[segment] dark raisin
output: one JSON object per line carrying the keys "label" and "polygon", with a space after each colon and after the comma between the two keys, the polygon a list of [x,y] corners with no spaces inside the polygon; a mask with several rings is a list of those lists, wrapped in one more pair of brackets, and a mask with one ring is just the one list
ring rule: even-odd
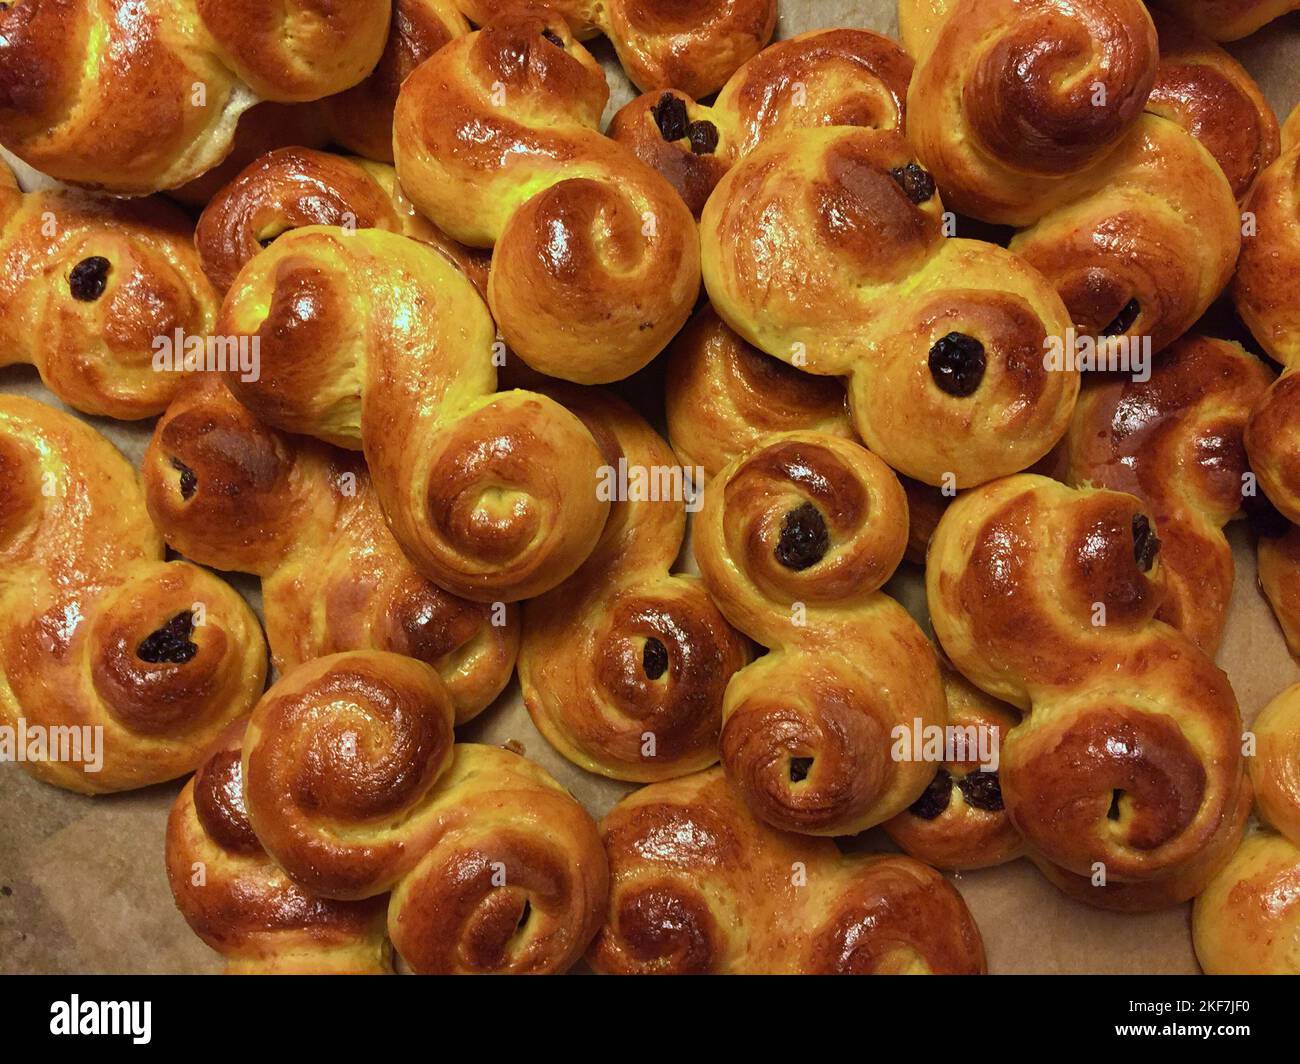
{"label": "dark raisin", "polygon": [[947,394],[957,397],[967,397],[973,394],[981,384],[986,369],[985,346],[978,340],[965,334],[953,332],[938,340],[930,349],[928,363],[931,374],[937,386]]}
{"label": "dark raisin", "polygon": [[719,137],[716,126],[711,122],[704,120],[698,120],[690,123],[687,133],[690,142],[692,153],[697,155],[712,154],[717,148]]}
{"label": "dark raisin", "polygon": [[1136,514],[1132,522],[1132,532],[1134,544],[1134,557],[1137,564],[1143,572],[1149,572],[1153,566],[1161,545],[1160,541],[1152,528],[1149,518],[1143,514]]}
{"label": "dark raisin", "polygon": [[921,796],[908,808],[911,814],[923,820],[934,820],[947,809],[951,799],[951,778],[947,771],[940,768]]}
{"label": "dark raisin", "polygon": [[1128,332],[1137,319],[1141,312],[1141,303],[1136,299],[1132,299],[1121,311],[1114,321],[1101,332],[1101,337],[1113,337],[1120,336]]}
{"label": "dark raisin", "polygon": [[81,261],[74,266],[69,275],[69,286],[72,296],[79,301],[90,302],[97,300],[104,293],[111,265],[108,259],[102,256],[91,256]]}
{"label": "dark raisin", "polygon": [[890,174],[903,190],[911,202],[919,204],[929,201],[935,194],[936,186],[933,176],[918,164],[912,161],[903,167],[892,169]]}
{"label": "dark raisin", "polygon": [[543,30],[542,35],[547,41],[559,48],[564,49],[564,42],[562,38],[550,29],[548,28]]}
{"label": "dark raisin", "polygon": [[197,654],[198,646],[190,640],[194,628],[193,615],[189,610],[176,615],[144,639],[137,648],[137,655],[141,660],[151,663],[185,664]]}
{"label": "dark raisin", "polygon": [[173,457],[170,460],[172,467],[180,473],[180,479],[179,484],[182,497],[185,501],[190,499],[196,491],[198,480],[196,473],[177,458]]}
{"label": "dark raisin", "polygon": [[1117,821],[1120,819],[1121,813],[1120,803],[1125,793],[1123,790],[1115,789],[1112,794],[1112,800],[1107,815],[1110,820]]}
{"label": "dark raisin", "polygon": [[792,783],[798,783],[807,779],[814,761],[812,757],[799,757],[790,759],[789,770],[789,778]]}
{"label": "dark raisin", "polygon": [[687,109],[684,101],[670,93],[664,93],[652,110],[653,117],[664,140],[670,142],[681,139],[687,135],[688,125]]}
{"label": "dark raisin", "polygon": [[823,515],[813,504],[806,502],[785,514],[775,554],[779,564],[795,571],[802,571],[820,562],[829,548],[829,534]]}
{"label": "dark raisin", "polygon": [[1000,811],[1004,808],[998,772],[974,771],[956,781],[967,804],[978,809],[995,812]]}
{"label": "dark raisin", "polygon": [[651,680],[657,680],[666,672],[669,663],[667,649],[659,639],[651,637],[646,640],[643,648],[642,663],[645,674]]}

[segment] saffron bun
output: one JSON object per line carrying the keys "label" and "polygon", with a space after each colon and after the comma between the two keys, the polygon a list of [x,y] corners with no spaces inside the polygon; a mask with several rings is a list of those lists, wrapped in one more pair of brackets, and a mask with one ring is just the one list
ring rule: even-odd
{"label": "saffron bun", "polygon": [[1250,729],[1255,739],[1254,756],[1247,760],[1261,827],[1250,833],[1196,901],[1193,911],[1193,938],[1199,963],[1207,974],[1300,974],[1300,813],[1300,684],[1284,690],[1262,710]]}
{"label": "saffron bun", "polygon": [[453,742],[453,706],[436,672],[422,661],[373,650],[328,656],[292,669],[269,690],[253,712],[242,746],[244,795],[249,821],[262,844],[296,884],[316,895],[343,900],[371,899],[391,890],[387,915],[389,936],[404,962],[419,973],[563,971],[577,961],[598,929],[606,903],[608,872],[596,825],[582,807],[539,767],[508,750]]}
{"label": "saffron bun", "polygon": [[1300,318],[1295,309],[1295,269],[1300,268],[1300,201],[1296,193],[1296,174],[1300,159],[1300,107],[1289,118],[1283,130],[1284,148],[1281,157],[1264,173],[1246,207],[1257,231],[1245,241],[1233,292],[1236,309],[1266,353],[1283,366],[1283,373],[1257,407],[1247,428],[1246,443],[1251,463],[1268,498],[1292,523],[1300,522],[1300,419],[1295,414],[1297,392],[1300,387]]}
{"label": "saffron bun", "polygon": [[173,803],[166,830],[166,862],[168,881],[178,909],[195,934],[226,959],[225,974],[383,974],[391,972],[391,948],[386,933],[386,903],[382,896],[353,902],[315,897],[296,885],[266,853],[249,823],[243,797],[241,746],[245,724],[239,722],[228,729]]}
{"label": "saffron bun", "polygon": [[530,367],[546,375],[587,385],[617,381],[642,368],[663,349],[689,317],[699,293],[699,248],[695,220],[669,184],[624,147],[601,134],[598,125],[609,92],[602,69],[556,14],[535,11],[501,19],[436,51],[403,82],[395,112],[394,149],[400,185],[418,210],[453,239],[473,247],[493,248],[487,298],[505,341]]}
{"label": "saffron bun", "polygon": [[671,183],[697,218],[721,175],[763,141],[782,132],[831,125],[903,131],[907,94],[913,63],[895,41],[866,29],[823,29],[776,42],[741,66],[722,88],[713,105],[699,103],[685,86],[657,87],[622,107],[610,123],[609,136],[624,144]]}
{"label": "saffron bun", "polygon": [[452,241],[419,215],[402,193],[391,166],[307,148],[289,147],[270,151],[254,160],[214,196],[198,219],[194,239],[204,270],[215,287],[224,294],[247,261],[289,230],[314,225],[328,225],[350,230],[378,228],[430,244],[444,253],[484,292],[489,262],[483,253]]}
{"label": "saffron bun", "polygon": [[[1024,842],[1012,824],[1002,801],[998,764],[1003,737],[1020,722],[1020,714],[1007,704],[989,697],[945,663],[941,662],[946,707],[946,729],[940,733],[947,753],[926,790],[908,809],[883,824],[885,832],[908,855],[940,869],[959,871],[990,867],[1016,859],[1024,853]],[[928,739],[909,730],[905,738],[910,743]]]}
{"label": "saffron bun", "polygon": [[33,167],[60,180],[110,192],[135,195],[181,186],[220,163],[230,150],[240,115],[260,100],[288,103],[310,101],[348,89],[372,72],[384,48],[390,22],[390,0],[359,0],[343,5],[304,0],[269,6],[257,0],[182,0],[176,3],[65,0],[55,3],[11,3],[0,12],[0,143]]}
{"label": "saffron bun", "polygon": [[701,467],[709,478],[772,433],[803,429],[854,438],[844,385],[838,380],[805,373],[756,349],[728,327],[708,304],[703,305],[669,347],[666,375],[665,405],[669,442],[686,467]]}
{"label": "saffron bun", "polygon": [[646,782],[685,775],[717,761],[724,692],[734,673],[751,659],[747,640],[728,625],[697,577],[672,573],[685,536],[687,507],[703,489],[691,469],[682,470],[671,448],[625,403],[603,392],[568,389],[552,393],[583,420],[602,448],[611,513],[598,545],[580,569],[559,587],[526,603],[518,670],[525,705],[542,735],[569,760],[592,772],[618,779]]}
{"label": "saffron bun", "polygon": [[1228,864],[1200,895],[1193,906],[1192,928],[1196,957],[1206,975],[1300,975],[1300,953],[1296,947],[1300,937],[1300,848],[1292,840],[1269,831],[1259,831],[1247,836]]}
{"label": "saffron bun", "polygon": [[142,471],[149,513],[169,544],[188,558],[223,570],[253,572],[262,578],[261,598],[273,663],[281,674],[308,660],[347,650],[384,650],[419,658],[436,668],[453,703],[457,725],[474,717],[494,701],[512,677],[519,639],[519,609],[461,600],[418,575],[385,524],[369,473],[358,455],[267,427],[235,401],[219,377],[199,374],[157,423],[143,460]]}
{"label": "saffron bun", "polygon": [[108,441],[83,421],[30,399],[4,394],[0,399],[0,569],[0,607],[7,620],[0,647],[0,725],[47,738],[46,756],[57,733],[81,739],[57,759],[22,760],[25,768],[42,781],[82,793],[106,793],[148,786],[192,772],[225,725],[249,712],[263,688],[266,672],[266,647],[256,618],[240,596],[219,578],[186,562],[165,562],[162,538],[149,520],[136,470]]}
{"label": "saffron bun", "polygon": [[1065,350],[1071,322],[1048,280],[1018,257],[989,243],[945,237],[944,211],[934,186],[903,138],[893,131],[833,126],[797,130],[767,139],[728,171],[706,204],[701,223],[704,281],[714,308],[725,322],[758,349],[817,375],[847,377],[854,428],[869,448],[901,473],[931,485],[965,488],[1026,468],[1043,457],[1066,431],[1080,381],[1071,364],[1051,365],[1051,350]]}
{"label": "saffron bun", "polygon": [[1219,41],[1233,41],[1249,35],[1274,20],[1300,7],[1296,0],[1156,0],[1156,4],[1188,21],[1203,35]]}
{"label": "saffron bun", "polygon": [[[1244,71],[1209,43],[1176,39],[1154,102],[1151,95],[1161,76],[1160,41],[1147,9],[1139,0],[1090,0],[1084,3],[1027,5],[1017,0],[900,0],[899,17],[904,46],[917,62],[909,93],[907,132],[921,163],[932,172],[953,210],[986,221],[1018,228],[1010,249],[1041,271],[1060,294],[1079,329],[1093,336],[1150,337],[1158,352],[1189,330],[1228,283],[1241,245],[1241,221],[1236,199],[1267,156],[1268,108]],[[1215,159],[1215,151],[1233,170],[1233,184]],[[1180,121],[1203,133],[1204,145]]]}
{"label": "saffron bun", "polygon": [[469,32],[469,26],[454,0],[392,0],[393,14],[384,50],[373,70],[355,86],[321,100],[317,106],[322,113],[332,141],[351,152],[371,160],[391,164],[393,160],[392,130],[394,110],[400,85],[419,64],[450,41]]}
{"label": "saffron bun", "polygon": [[543,593],[573,574],[594,548],[608,514],[608,504],[574,485],[593,485],[602,455],[583,423],[551,398],[527,391],[496,392],[496,334],[487,309],[470,281],[438,251],[409,238],[379,229],[344,230],[311,226],[287,232],[245,264],[223,302],[217,329],[222,336],[259,338],[261,366],[256,382],[228,375],[229,389],[260,421],[284,431],[304,434],[364,453],[378,500],[394,536],[421,575],[456,595],[482,602],[511,602]]}
{"label": "saffron bun", "polygon": [[[643,90],[672,85],[697,96],[716,91],[739,65],[761,50],[771,38],[777,19],[777,0],[687,0],[669,5],[641,0],[549,0],[545,8],[561,16],[578,40],[587,40],[601,33],[610,40],[629,79]],[[509,16],[534,12],[538,5],[528,0],[456,0],[457,5],[474,23],[483,26]]]}
{"label": "saffron bun", "polygon": [[623,974],[983,974],[986,965],[980,932],[957,891],[935,870],[904,855],[843,856],[832,841],[777,831],[753,816],[717,767],[703,772],[646,786],[620,801],[600,823],[611,874],[609,909],[587,957],[598,973]]}
{"label": "saffron bun", "polygon": [[1245,453],[1244,436],[1249,416],[1272,382],[1271,370],[1236,343],[1189,334],[1146,367],[1150,378],[1141,382],[1122,374],[1095,375],[1086,381],[1069,431],[1059,450],[1056,475],[1067,484],[1107,488],[1137,496],[1159,529],[1165,598],[1156,616],[1184,633],[1205,652],[1213,656],[1220,645],[1234,582],[1233,554],[1225,533],[1226,524],[1242,515],[1256,488]]}
{"label": "saffron bun", "polygon": [[1160,57],[1156,80],[1146,104],[1146,111],[1172,120],[1188,131],[1209,151],[1224,172],[1239,203],[1248,197],[1260,175],[1280,154],[1280,124],[1258,85],[1231,55],[1202,34],[1177,19],[1153,11],[1159,38]]}
{"label": "saffron bun", "polygon": [[7,168],[1,167],[7,179],[0,187],[0,366],[22,363],[34,365],[46,387],[64,402],[83,413],[131,420],[161,414],[181,386],[180,374],[154,370],[159,338],[171,339],[176,333],[205,337],[213,331],[219,299],[203,273],[192,244],[193,226],[178,208],[160,199],[129,201],[92,198],[80,192],[49,190],[21,193]]}
{"label": "saffron bun", "polygon": [[[1159,537],[1166,534],[1136,497],[1104,489],[1076,489],[1044,477],[1021,474],[963,493],[948,507],[930,544],[926,595],[935,632],[954,666],[981,689],[1028,712],[1003,742],[1000,778],[1006,810],[1036,859],[1088,880],[1101,868],[1108,884],[1168,885],[1201,869],[1210,850],[1235,828],[1246,786],[1238,705],[1226,677],[1187,636],[1157,618],[1165,597]],[[1103,897],[1085,895],[1084,899],[1105,906]]]}
{"label": "saffron bun", "polygon": [[710,484],[694,528],[694,551],[706,587],[729,622],[770,651],[732,676],[723,702],[722,762],[729,780],[756,817],[779,829],[819,835],[851,835],[896,816],[919,798],[935,773],[932,764],[896,761],[890,756],[896,728],[943,726],[945,719],[944,695],[933,648],[904,608],[879,590],[901,562],[907,542],[907,506],[902,487],[887,465],[860,445],[837,436],[800,432],[774,435],[724,469]]}

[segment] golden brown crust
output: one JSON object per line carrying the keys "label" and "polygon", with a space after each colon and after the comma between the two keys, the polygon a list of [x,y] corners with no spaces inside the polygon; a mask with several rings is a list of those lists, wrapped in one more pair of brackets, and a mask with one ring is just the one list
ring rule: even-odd
{"label": "golden brown crust", "polygon": [[540,767],[515,754],[489,746],[457,744],[453,762],[437,788],[438,830],[417,865],[394,889],[388,908],[388,930],[396,949],[411,968],[425,974],[542,974],[566,971],[579,960],[599,928],[607,904],[608,870],[597,827],[587,811]]}
{"label": "golden brown crust", "polygon": [[370,897],[387,891],[418,861],[437,831],[433,803],[435,785],[452,760],[454,710],[443,685],[431,666],[402,656],[369,650],[317,658],[290,671],[268,690],[254,710],[242,745],[244,795],[249,821],[265,849],[300,886],[319,896],[348,900]]}
{"label": "golden brown crust", "polygon": [[996,757],[1005,735],[1021,720],[1013,708],[986,695],[946,664],[941,662],[949,729],[961,729],[966,757],[942,763],[935,778],[912,807],[882,825],[892,840],[910,856],[939,868],[958,871],[999,865],[1022,855],[1025,844],[1011,822],[1002,799],[997,766],[981,765],[978,752],[983,741]]}
{"label": "golden brown crust", "polygon": [[325,98],[319,105],[329,126],[333,140],[350,151],[372,160],[391,164],[393,160],[392,138],[393,112],[401,83],[418,65],[451,40],[468,32],[469,26],[453,0],[393,0],[393,13],[386,44],[377,66],[362,82],[341,93]]}
{"label": "golden brown crust", "polygon": [[142,466],[149,511],[170,544],[191,559],[225,570],[245,570],[263,576],[262,599],[273,662],[281,673],[307,660],[345,650],[374,649],[404,654],[434,665],[446,685],[460,724],[478,714],[496,698],[511,678],[519,641],[519,610],[461,600],[419,576],[386,526],[367,470],[358,456],[260,425],[217,379],[204,377],[184,392],[157,424]]}
{"label": "golden brown crust", "polygon": [[769,354],[815,374],[847,376],[855,427],[868,447],[900,472],[930,484],[965,488],[1027,467],[1044,455],[1064,432],[1077,394],[1078,376],[1074,365],[1052,366],[1047,358],[1051,345],[1064,345],[1070,321],[1058,296],[1038,273],[1001,247],[944,236],[943,207],[904,139],[892,131],[833,127],[787,132],[764,143],[729,171],[708,201],[701,226],[705,284],[718,315],[747,340]]}
{"label": "golden brown crust", "polygon": [[[1090,335],[1150,336],[1157,351],[1173,342],[1196,322],[1229,281],[1241,242],[1241,225],[1235,197],[1245,191],[1272,150],[1271,117],[1261,95],[1243,70],[1207,42],[1181,42],[1171,33],[1171,50],[1161,71],[1155,26],[1138,0],[1030,3],[1025,0],[904,0],[899,11],[904,39],[918,66],[910,90],[908,135],[954,209],[982,220],[1025,227],[1010,247],[1043,272],[1060,294],[1080,330]],[[1228,177],[1214,159],[1216,154],[1230,168]]]}
{"label": "golden brown crust", "polygon": [[227,973],[290,974],[381,974],[391,971],[390,948],[384,929],[385,900],[378,898],[347,902],[314,897],[290,880],[261,847],[244,811],[240,748],[244,727],[237,725],[228,730],[174,802],[165,834],[168,881],[179,911],[196,934],[227,959]]}
{"label": "golden brown crust", "polygon": [[1031,711],[1004,742],[1001,775],[1003,797],[1012,820],[1037,855],[1079,876],[1091,877],[1104,866],[1107,882],[1152,882],[1186,873],[1237,813],[1244,781],[1240,713],[1225,675],[1183,635],[1154,617],[1163,603],[1164,572],[1159,561],[1159,528],[1135,497],[1105,490],[1073,489],[1042,477],[1022,474],[964,493],[949,507],[931,543],[926,581],[935,631],[954,665],[985,691]]}
{"label": "golden brown crust", "polygon": [[530,367],[549,375],[589,385],[622,379],[651,360],[687,320],[699,292],[698,243],[694,219],[669,184],[626,149],[599,133],[598,122],[609,91],[601,68],[556,15],[535,13],[503,19],[443,47],[403,82],[395,115],[394,144],[400,183],[418,209],[453,238],[474,247],[494,247],[487,297],[505,340]]}
{"label": "golden brown crust", "polygon": [[[676,0],[668,5],[658,0],[548,0],[545,6],[565,19],[576,37],[585,39],[601,32],[610,39],[629,78],[642,90],[673,87],[699,97],[718,90],[737,67],[764,48],[774,32],[777,15],[777,0]],[[459,8],[479,26],[538,8],[536,0],[456,0]]]}
{"label": "golden brown crust", "polygon": [[1267,598],[1279,624],[1289,649],[1294,657],[1300,658],[1300,527],[1284,522],[1285,527],[1280,534],[1275,530],[1261,531],[1258,542],[1258,576],[1261,588]]}
{"label": "golden brown crust", "polygon": [[1224,50],[1176,20],[1159,14],[1154,18],[1159,33],[1160,59],[1156,80],[1146,106],[1147,111],[1173,120],[1191,133],[1208,149],[1223,170],[1239,203],[1247,198],[1260,174],[1280,155],[1280,132],[1277,118],[1260,89],[1243,67]]}
{"label": "golden brown crust", "polygon": [[1069,433],[1062,444],[1057,471],[1061,479],[1076,486],[1090,485],[1129,493],[1142,500],[1159,528],[1166,597],[1157,616],[1185,634],[1209,655],[1218,651],[1234,580],[1232,552],[1223,530],[1227,523],[1241,515],[1247,494],[1255,491],[1242,439],[1250,413],[1272,381],[1268,367],[1234,343],[1193,335],[1184,338],[1157,359],[1148,381],[1139,382],[1127,377],[1098,377],[1085,384]]}
{"label": "golden brown crust", "polygon": [[245,265],[223,303],[217,330],[226,336],[258,338],[261,363],[258,381],[227,377],[231,390],[259,419],[281,430],[308,434],[351,449],[363,448],[382,509],[396,538],[419,572],[440,586],[477,602],[516,601],[550,589],[572,574],[595,546],[609,505],[573,484],[592,484],[601,459],[595,441],[577,418],[547,397],[522,391],[494,394],[496,341],[491,319],[472,285],[445,257],[416,241],[377,229],[341,230],[309,226],[287,233]]}
{"label": "golden brown crust", "polygon": [[[586,769],[614,778],[646,782],[680,776],[706,767],[717,760],[724,691],[733,674],[750,660],[749,643],[727,624],[697,578],[672,573],[684,537],[686,506],[702,489],[697,470],[680,468],[671,449],[630,407],[608,395],[571,389],[552,393],[583,419],[604,449],[604,487],[614,489],[615,502],[599,544],[580,570],[560,587],[527,603],[518,669],[525,704],[542,734],[565,756]],[[627,470],[626,490],[617,490],[621,470]]]}
{"label": "golden brown crust", "polygon": [[[697,103],[685,91],[650,91],[621,108],[610,125],[609,136],[631,148],[638,157],[661,173],[677,190],[697,218],[714,186],[729,167],[767,138],[785,130],[831,125],[903,130],[907,90],[913,63],[895,42],[867,29],[816,30],[772,45],[747,62],[728,81],[712,106]],[[717,143],[711,150],[698,133],[714,133]],[[663,113],[666,107],[680,111],[677,119]],[[664,96],[680,101],[680,108]]]}
{"label": "golden brown crust", "polygon": [[1197,900],[1193,910],[1193,936],[1197,957],[1204,972],[1211,975],[1244,974],[1300,974],[1300,952],[1296,949],[1300,931],[1300,849],[1290,840],[1270,832],[1258,832],[1247,837],[1232,859]]}
{"label": "golden brown crust", "polygon": [[1266,706],[1255,720],[1251,729],[1256,741],[1254,756],[1248,762],[1259,814],[1262,822],[1291,841],[1295,845],[1300,846],[1300,684],[1287,689]]}
{"label": "golden brown crust", "polygon": [[852,438],[853,434],[844,387],[839,380],[804,373],[764,353],[742,339],[706,303],[670,345],[665,398],[669,438],[675,452],[687,466],[699,466],[712,478],[729,462],[757,445],[764,436],[777,432],[804,429]]}
{"label": "golden brown crust", "polygon": [[641,789],[616,805],[600,824],[611,871],[610,905],[605,923],[588,956],[597,971],[614,974],[886,974],[891,973],[980,974],[986,969],[980,935],[959,894],[934,870],[905,856],[844,857],[831,841],[777,832],[752,816],[717,768]]}
{"label": "golden brown crust", "polygon": [[[135,471],[108,441],[78,419],[31,400],[3,395],[0,404],[0,608],[8,622],[0,647],[0,722],[11,728],[46,729],[48,759],[23,761],[31,773],[48,782],[87,793],[119,791],[168,780],[192,770],[224,725],[248,712],[262,690],[266,669],[265,645],[255,617],[235,591],[209,573],[183,562],[164,563],[162,540],[149,521]],[[103,729],[93,738],[84,731],[54,760],[52,743],[61,735],[52,729]]]}
{"label": "golden brown crust", "polygon": [[1262,176],[1246,206],[1252,229],[1245,240],[1232,294],[1239,313],[1268,355],[1283,365],[1284,372],[1260,402],[1245,433],[1250,462],[1268,499],[1292,522],[1300,522],[1300,421],[1295,414],[1300,379],[1295,372],[1300,363],[1300,318],[1296,314],[1295,279],[1300,268],[1300,198],[1296,197],[1300,164],[1300,108],[1295,109],[1285,125],[1283,154]]}
{"label": "golden brown crust", "polygon": [[1157,4],[1187,20],[1206,36],[1219,41],[1232,41],[1247,36],[1273,20],[1300,7],[1296,0],[1156,0]]}
{"label": "golden brown crust", "polygon": [[160,199],[133,201],[97,199],[72,191],[41,191],[24,195],[15,188],[0,188],[0,365],[32,363],[47,387],[66,403],[85,413],[134,420],[162,412],[180,387],[183,373],[155,368],[160,343],[171,344],[178,335],[203,337],[213,330],[218,300],[192,248],[192,225],[176,207]]}
{"label": "golden brown crust", "polygon": [[258,0],[206,0],[128,5],[122,0],[101,4],[73,0],[23,1],[0,9],[0,141],[37,169],[66,181],[121,193],[140,194],[182,185],[220,162],[230,148],[239,116],[260,98],[282,102],[314,100],[357,84],[373,68],[383,48],[391,9],[388,0],[366,0],[342,5],[331,0],[295,0],[270,6]]}
{"label": "golden brown crust", "polygon": [[695,532],[695,552],[706,586],[730,622],[771,650],[731,678],[724,703],[722,757],[728,776],[757,817],[779,828],[824,835],[856,833],[900,813],[919,796],[934,773],[933,765],[891,758],[896,728],[943,724],[943,696],[933,649],[904,609],[879,591],[900,562],[907,540],[907,506],[901,486],[885,464],[855,443],[837,437],[803,432],[774,435],[761,447],[732,462],[709,486]]}

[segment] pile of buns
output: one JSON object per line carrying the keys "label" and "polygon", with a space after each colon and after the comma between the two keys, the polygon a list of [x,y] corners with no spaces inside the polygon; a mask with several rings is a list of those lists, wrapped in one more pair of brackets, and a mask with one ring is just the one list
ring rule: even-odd
{"label": "pile of buns", "polygon": [[[34,365],[49,397],[0,396],[0,726],[103,729],[103,766],[40,757],[24,762],[44,782],[91,795],[186,778],[166,827],[166,868],[180,914],[233,972],[646,973],[983,973],[981,934],[950,876],[1023,858],[1077,902],[1130,913],[1194,903],[1193,942],[1205,972],[1300,972],[1300,686],[1282,692],[1248,731],[1218,653],[1235,578],[1227,524],[1250,515],[1258,529],[1260,581],[1294,654],[1300,654],[1300,112],[1282,129],[1252,78],[1221,46],[1300,6],[1286,1],[900,0],[900,44],[869,28],[833,27],[774,42],[778,1],[290,0],[16,0],[0,6],[0,146],[51,182],[0,178],[0,362]],[[456,728],[500,709],[514,677],[538,733],[574,770],[636,785],[600,820],[524,752],[458,740]],[[138,471],[84,416],[155,422]],[[608,74],[583,42],[597,37],[641,93],[604,124]],[[960,746],[912,757],[930,735],[988,738],[996,763]],[[928,621],[890,597],[893,578],[923,578]],[[261,579],[256,613],[213,569]],[[1217,328],[1210,308],[1234,305],[1249,331]]]}

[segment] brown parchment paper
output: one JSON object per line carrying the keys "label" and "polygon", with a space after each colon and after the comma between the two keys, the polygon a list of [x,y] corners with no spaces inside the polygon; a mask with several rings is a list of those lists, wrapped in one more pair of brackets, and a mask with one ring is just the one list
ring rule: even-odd
{"label": "brown parchment paper", "polygon": [[[173,905],[163,866],[164,824],[181,781],[120,795],[90,798],[64,792],[34,781],[16,764],[0,764],[0,973],[206,973],[220,971],[221,960],[191,933]],[[981,928],[993,973],[1193,973],[1198,971],[1190,941],[1189,905],[1149,915],[1129,916],[1101,912],[1065,899],[1025,860],[998,868],[953,876]],[[1218,660],[1233,682],[1247,725],[1270,699],[1300,677],[1257,585],[1254,545],[1241,524],[1230,530],[1238,569],[1226,636]],[[499,743],[517,741],[598,817],[633,787],[587,774],[557,755],[534,728],[513,683],[494,706],[460,732],[461,739]],[[1260,82],[1281,119],[1300,101],[1300,15],[1291,15],[1229,48]],[[893,0],[781,0],[777,37],[833,26],[867,27],[898,37]],[[662,426],[662,365],[653,365],[617,389]],[[153,424],[87,418],[138,464]],[[905,566],[888,589],[920,619],[925,620],[924,591],[919,571]],[[24,393],[61,407],[27,366],[0,370],[0,391]],[[591,45],[606,67],[613,93],[606,119],[634,94],[606,43]],[[231,573],[228,579],[260,610],[259,583],[253,578]],[[893,849],[878,829],[844,844],[854,849]],[[682,562],[693,569],[688,547]]]}

